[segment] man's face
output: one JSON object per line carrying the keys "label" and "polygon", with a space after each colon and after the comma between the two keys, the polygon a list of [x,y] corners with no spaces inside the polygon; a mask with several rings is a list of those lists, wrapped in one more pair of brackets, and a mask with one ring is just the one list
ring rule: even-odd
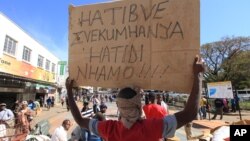
{"label": "man's face", "polygon": [[67,121],[63,126],[66,131],[68,131],[71,126],[72,125],[70,121]]}
{"label": "man's face", "polygon": [[4,110],[5,108],[5,106],[1,105],[0,108],[0,110]]}
{"label": "man's face", "polygon": [[107,108],[101,108],[101,112],[104,113],[106,113]]}
{"label": "man's face", "polygon": [[160,101],[158,102],[162,101],[162,98],[159,94],[157,97],[157,101]]}
{"label": "man's face", "polygon": [[84,104],[84,107],[88,108],[89,107],[88,104]]}
{"label": "man's face", "polygon": [[26,104],[22,104],[22,109],[24,109],[28,106]]}

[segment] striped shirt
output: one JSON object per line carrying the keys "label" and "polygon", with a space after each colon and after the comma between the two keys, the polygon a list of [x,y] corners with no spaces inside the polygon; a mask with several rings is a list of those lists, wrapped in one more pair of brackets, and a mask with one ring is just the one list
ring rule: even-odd
{"label": "striped shirt", "polygon": [[90,117],[94,114],[93,109],[89,108],[89,109],[83,112],[81,112],[82,117]]}

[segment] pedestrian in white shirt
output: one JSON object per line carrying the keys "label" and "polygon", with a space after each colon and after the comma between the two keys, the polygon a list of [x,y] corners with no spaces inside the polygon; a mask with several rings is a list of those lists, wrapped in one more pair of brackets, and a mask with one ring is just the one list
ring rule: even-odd
{"label": "pedestrian in white shirt", "polygon": [[8,140],[8,138],[3,138],[1,137],[3,137],[10,134],[11,130],[12,127],[13,129],[14,125],[14,116],[13,112],[9,109],[6,108],[6,104],[5,103],[1,103],[0,106],[0,138],[1,138],[4,140]]}
{"label": "pedestrian in white shirt", "polygon": [[67,132],[71,126],[72,124],[70,120],[69,119],[65,119],[60,127],[56,128],[52,136],[51,141],[68,141]]}
{"label": "pedestrian in white shirt", "polygon": [[167,112],[168,115],[169,113],[168,105],[163,101],[162,95],[158,94],[157,95],[157,104],[161,105]]}
{"label": "pedestrian in white shirt", "polygon": [[13,112],[9,109],[6,108],[6,104],[5,103],[1,103],[0,106],[0,122],[1,124],[5,124],[7,127],[13,127],[14,125],[13,126],[14,122],[14,116]]}

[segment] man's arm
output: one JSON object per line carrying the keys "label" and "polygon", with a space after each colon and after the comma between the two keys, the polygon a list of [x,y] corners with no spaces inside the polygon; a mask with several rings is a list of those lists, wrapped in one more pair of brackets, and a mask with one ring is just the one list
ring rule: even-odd
{"label": "man's arm", "polygon": [[202,72],[204,71],[203,62],[198,58],[200,57],[196,57],[194,62],[193,67],[194,78],[192,90],[185,107],[182,111],[175,113],[175,115],[177,122],[177,129],[190,122],[196,118],[198,112],[199,104],[202,88]]}
{"label": "man's arm", "polygon": [[83,128],[85,128],[89,130],[89,123],[90,119],[86,118],[84,118],[82,117],[80,112],[77,106],[73,97],[73,91],[72,93],[73,85],[74,81],[73,80],[69,80],[69,78],[67,78],[66,83],[67,90],[68,96],[68,101],[70,109],[71,112],[74,118],[74,119],[79,126]]}

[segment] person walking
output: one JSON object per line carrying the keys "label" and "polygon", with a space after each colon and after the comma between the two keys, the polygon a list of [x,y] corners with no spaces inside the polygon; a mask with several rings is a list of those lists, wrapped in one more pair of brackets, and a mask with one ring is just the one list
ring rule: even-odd
{"label": "person walking", "polygon": [[65,98],[63,95],[60,100],[61,102],[62,108],[64,106]]}
{"label": "person walking", "polygon": [[224,105],[223,100],[224,99],[218,98],[214,100],[215,110],[215,112],[213,118],[212,117],[213,121],[215,118],[216,120],[217,114],[220,114],[220,120],[222,120],[223,116],[223,109]]}
{"label": "person walking", "polygon": [[94,114],[93,109],[89,107],[89,102],[88,101],[84,101],[83,107],[81,111],[82,116],[85,117],[92,117]]}
{"label": "person walking", "polygon": [[231,104],[231,112],[236,112],[236,103],[235,98],[232,98],[230,102]]}
{"label": "person walking", "polygon": [[106,104],[101,104],[100,107],[100,111],[107,121],[107,115],[106,114],[107,108],[108,108]]}
{"label": "person walking", "polygon": [[55,99],[54,95],[53,97],[52,95],[51,102],[51,106],[54,107]]}
{"label": "person walking", "polygon": [[0,106],[0,124],[5,124],[5,125],[7,128],[15,126],[14,125],[14,114],[11,110],[6,108],[6,103],[1,103]]}
{"label": "person walking", "polygon": [[16,133],[29,133],[31,130],[30,121],[31,123],[32,118],[31,118],[33,115],[32,111],[28,108],[28,102],[26,101],[22,101],[21,109],[18,114],[18,123],[19,123],[16,129]]}
{"label": "person walking", "polygon": [[65,119],[62,123],[62,124],[61,126],[56,128],[53,134],[52,133],[51,141],[68,141],[67,132],[70,128],[72,125],[71,121],[69,119]]}
{"label": "person walking", "polygon": [[146,141],[157,141],[161,138],[169,138],[174,136],[176,130],[195,119],[198,111],[199,106],[199,102],[202,89],[201,87],[202,77],[202,72],[204,71],[204,67],[202,61],[196,56],[193,66],[193,73],[194,79],[192,89],[187,103],[183,110],[178,112],[173,115],[164,116],[163,118],[155,119],[141,119],[142,112],[141,103],[141,96],[138,88],[125,87],[121,89],[117,96],[116,101],[117,106],[120,112],[120,121],[109,120],[103,121],[99,121],[95,119],[84,118],[82,117],[73,97],[73,88],[74,80],[66,79],[66,85],[68,93],[69,103],[71,108],[71,112],[77,124],[82,128],[88,129],[95,134],[109,141],[129,141],[133,140]]}
{"label": "person walking", "polygon": [[207,101],[205,97],[203,96],[202,95],[200,101],[200,105],[199,112],[200,120],[205,119],[206,119],[206,109]]}
{"label": "person walking", "polygon": [[70,109],[68,97],[65,98],[67,111],[71,110]]}
{"label": "person walking", "polygon": [[157,104],[162,106],[167,112],[168,115],[169,111],[167,103],[166,104],[163,100],[163,96],[161,94],[157,94]]}
{"label": "person walking", "polygon": [[238,96],[236,92],[234,95],[234,97],[236,106],[236,110],[240,110],[239,103],[240,98]]}
{"label": "person walking", "polygon": [[39,99],[40,106],[43,107],[44,105],[44,100],[43,96],[40,96]]}
{"label": "person walking", "polygon": [[[159,97],[157,94],[157,101],[156,98],[156,94],[151,93],[150,92],[148,96],[149,100],[149,104],[143,106],[143,110],[145,114],[145,117],[148,119],[152,119],[157,118],[161,119],[168,115],[168,113],[167,109],[164,109],[168,107],[161,106],[161,102]],[[159,139],[159,141],[165,140],[164,141],[167,139]]]}
{"label": "person walking", "polygon": [[92,101],[93,105],[93,109],[94,113],[96,113],[100,111],[99,108],[100,102],[98,98],[98,95],[93,95]]}
{"label": "person walking", "polygon": [[156,98],[156,94],[151,93],[150,92],[148,96],[149,100],[149,104],[143,106],[143,110],[147,119],[152,118],[162,118],[168,114],[168,113],[161,105],[157,104]]}
{"label": "person walking", "polygon": [[15,124],[14,115],[14,114],[11,110],[6,108],[6,103],[1,103],[0,106],[0,137],[5,137],[3,136],[10,135],[11,133],[11,128],[12,130]]}
{"label": "person walking", "polygon": [[46,101],[47,105],[47,108],[49,111],[52,103],[52,100],[50,96]]}

